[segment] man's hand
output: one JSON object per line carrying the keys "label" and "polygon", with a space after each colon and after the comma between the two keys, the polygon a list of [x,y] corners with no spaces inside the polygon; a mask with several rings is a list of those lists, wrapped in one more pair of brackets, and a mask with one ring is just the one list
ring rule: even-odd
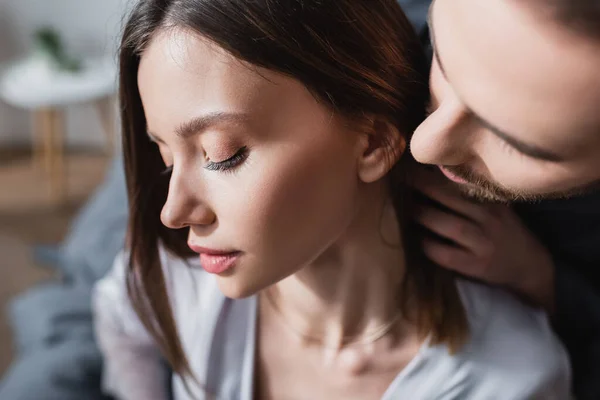
{"label": "man's hand", "polygon": [[444,182],[428,173],[416,185],[417,189],[427,197],[447,207],[450,211],[429,205],[423,205],[418,211],[415,218],[418,223],[437,235],[450,240],[451,244],[432,238],[426,238],[423,242],[425,254],[433,261],[441,266],[490,284],[503,286],[525,297],[530,301],[552,313],[554,300],[554,268],[552,259],[549,253],[533,234],[529,232],[513,211],[508,206],[496,204],[480,204],[465,198],[451,182]]}

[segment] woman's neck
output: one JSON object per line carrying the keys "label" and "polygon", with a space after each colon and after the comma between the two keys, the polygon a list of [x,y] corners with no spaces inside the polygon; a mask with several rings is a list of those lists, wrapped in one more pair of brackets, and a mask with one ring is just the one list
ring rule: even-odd
{"label": "woman's neck", "polygon": [[376,333],[398,321],[398,296],[404,270],[404,255],[395,212],[384,196],[371,196],[363,202],[363,210],[344,235],[315,261],[297,273],[268,289],[263,295],[286,324],[304,338],[305,344],[340,349],[350,343],[356,343],[368,338],[377,339]]}

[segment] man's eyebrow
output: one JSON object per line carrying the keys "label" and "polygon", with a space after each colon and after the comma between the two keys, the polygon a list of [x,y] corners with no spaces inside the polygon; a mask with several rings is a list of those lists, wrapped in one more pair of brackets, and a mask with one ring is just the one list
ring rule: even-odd
{"label": "man's eyebrow", "polygon": [[[469,107],[465,103],[465,107],[468,111],[479,123],[498,137],[520,152],[532,158],[553,162],[559,162],[564,160],[564,158],[550,151],[540,148],[537,146],[525,143],[517,139],[512,135],[505,132],[478,115]],[[427,18],[429,34],[434,57],[441,72],[447,82],[449,82],[438,52],[436,50],[436,45],[435,34],[432,23],[433,17],[433,7],[436,0],[433,0],[429,8]]]}
{"label": "man's eyebrow", "polygon": [[[176,135],[181,138],[186,138],[201,133],[212,126],[228,122],[239,123],[248,122],[248,115],[243,113],[223,112],[213,112],[192,119],[180,125],[175,131]],[[151,141],[160,143],[164,143],[158,136],[149,131],[147,133]]]}

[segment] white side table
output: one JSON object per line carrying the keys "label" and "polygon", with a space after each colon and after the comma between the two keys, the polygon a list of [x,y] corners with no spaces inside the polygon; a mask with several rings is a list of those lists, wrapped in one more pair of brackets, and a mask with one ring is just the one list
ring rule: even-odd
{"label": "white side table", "polygon": [[82,70],[75,73],[59,71],[52,68],[42,59],[32,58],[32,59],[5,67],[0,75],[0,99],[13,106],[30,110],[34,118],[33,163],[37,166],[41,166],[49,173],[51,194],[56,202],[62,202],[67,196],[67,182],[64,153],[65,117],[65,110],[70,105],[90,103],[96,107],[103,129],[107,135],[108,151],[112,152],[115,139],[113,101],[117,85],[116,65],[109,59],[88,59],[84,61]]}

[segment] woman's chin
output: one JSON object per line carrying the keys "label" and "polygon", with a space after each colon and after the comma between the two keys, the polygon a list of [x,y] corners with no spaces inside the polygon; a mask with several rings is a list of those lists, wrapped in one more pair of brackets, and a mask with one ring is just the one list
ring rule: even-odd
{"label": "woman's chin", "polygon": [[[259,263],[260,267],[254,263],[246,263],[237,265],[225,273],[215,275],[219,289],[226,297],[234,299],[242,299],[252,296],[277,283],[287,278],[296,272],[297,269],[285,270],[274,268],[270,268],[270,263],[264,261]],[[297,265],[290,262],[289,265]]]}
{"label": "woman's chin", "polygon": [[243,299],[254,295],[264,289],[265,285],[261,285],[261,282],[254,281],[250,281],[239,276],[232,275],[230,276],[217,276],[217,283],[220,290],[226,297],[233,299]]}

